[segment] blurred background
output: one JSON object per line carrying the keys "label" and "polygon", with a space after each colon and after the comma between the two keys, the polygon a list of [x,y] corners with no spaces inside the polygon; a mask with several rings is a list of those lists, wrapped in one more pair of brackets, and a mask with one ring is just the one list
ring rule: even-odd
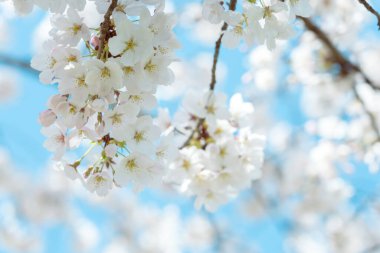
{"label": "blurred background", "polygon": [[[279,43],[273,52],[262,46],[248,48],[242,45],[236,50],[222,49],[218,73],[217,88],[231,96],[238,91],[255,106],[255,130],[267,136],[266,158],[262,178],[255,182],[250,190],[242,193],[233,201],[213,213],[195,210],[192,200],[165,189],[159,192],[146,190],[139,194],[119,189],[103,199],[89,193],[77,182],[72,182],[56,169],[50,160],[51,154],[43,148],[44,137],[40,133],[38,114],[45,109],[49,97],[57,92],[56,87],[41,84],[38,79],[38,73],[29,67],[29,62],[47,38],[50,25],[46,13],[37,8],[28,16],[22,17],[16,15],[10,2],[0,2],[0,252],[95,252],[109,253],[134,252],[166,252],[246,252],[279,253],[283,252],[328,253],[380,253],[380,200],[379,195],[380,137],[373,125],[380,125],[380,73],[377,66],[380,61],[379,33],[375,18],[356,0],[310,0],[315,11],[313,20],[329,37],[347,59],[358,64],[377,87],[371,87],[354,73],[344,73],[335,63],[326,47],[297,20],[295,24],[295,35],[292,40]],[[161,88],[158,92],[161,107],[166,108],[173,114],[180,107],[182,94],[188,89],[208,86],[214,44],[219,35],[220,25],[213,25],[202,19],[200,1],[167,0],[166,11],[177,13],[178,24],[175,31],[182,45],[177,55],[180,60],[172,65],[177,78],[173,86]],[[96,26],[101,18],[97,16],[94,6],[89,3],[83,14],[87,22]],[[374,8],[380,10],[380,3],[373,1]]]}

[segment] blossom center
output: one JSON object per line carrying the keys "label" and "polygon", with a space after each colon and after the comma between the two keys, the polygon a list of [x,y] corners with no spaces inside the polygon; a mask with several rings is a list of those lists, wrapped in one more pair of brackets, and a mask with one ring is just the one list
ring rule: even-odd
{"label": "blossom center", "polygon": [[115,125],[116,124],[120,124],[122,121],[121,117],[122,115],[117,113],[113,115],[109,118],[111,119],[113,124]]}
{"label": "blossom center", "polygon": [[185,159],[184,161],[183,159],[183,163],[182,166],[185,170],[189,170],[191,168],[191,164],[189,160]]}
{"label": "blossom center", "polygon": [[264,7],[264,14],[263,18],[270,18],[272,15],[272,11],[270,7],[269,6],[265,6],[267,7]]}
{"label": "blossom center", "polygon": [[134,137],[134,141],[135,139],[136,143],[138,143],[144,140],[144,132],[142,131],[136,131]]}
{"label": "blossom center", "polygon": [[208,114],[215,114],[216,110],[215,106],[211,105],[207,105],[209,106],[206,106],[206,110]]}
{"label": "blossom center", "polygon": [[240,26],[235,26],[234,29],[233,29],[236,34],[241,36],[242,34],[243,36],[243,28]]}
{"label": "blossom center", "polygon": [[124,66],[126,67],[122,67],[124,68],[122,69],[125,75],[129,75],[135,72],[134,68],[130,66]]}
{"label": "blossom center", "polygon": [[125,47],[124,51],[134,50],[137,46],[137,44],[135,40],[133,39],[135,38],[132,38],[124,44],[127,46]]}
{"label": "blossom center", "polygon": [[52,58],[50,59],[50,63],[49,67],[52,68],[54,67],[57,62],[58,61],[54,58]]}
{"label": "blossom center", "polygon": [[223,148],[220,148],[219,155],[223,158],[227,155],[227,151],[225,147],[221,147]]}
{"label": "blossom center", "polygon": [[83,87],[87,86],[85,82],[85,78],[82,74],[82,76],[77,78],[76,81],[76,82],[79,87]]}
{"label": "blossom center", "polygon": [[130,95],[129,98],[130,100],[136,103],[142,101],[142,100],[141,96],[137,95]]}
{"label": "blossom center", "polygon": [[148,71],[149,72],[153,72],[157,69],[157,65],[153,64],[152,61],[149,61],[144,67],[144,69]]}
{"label": "blossom center", "polygon": [[71,56],[67,57],[67,61],[70,62],[77,62],[78,61],[76,56],[74,55],[69,55]]}
{"label": "blossom center", "polygon": [[63,144],[65,142],[65,138],[64,135],[60,134],[62,135],[57,135],[55,138],[56,142],[59,143]]}
{"label": "blossom center", "polygon": [[102,67],[101,73],[101,77],[104,78],[109,78],[111,76],[111,72],[110,72],[109,68],[105,67],[103,69]]}
{"label": "blossom center", "polygon": [[98,187],[100,185],[105,181],[107,180],[101,176],[96,176],[95,179],[95,183]]}
{"label": "blossom center", "polygon": [[137,168],[137,166],[136,159],[131,159],[126,162],[126,166],[129,170],[133,170]]}
{"label": "blossom center", "polygon": [[72,32],[73,30],[74,35],[79,34],[77,33],[81,30],[82,26],[78,24],[74,24],[71,28]]}

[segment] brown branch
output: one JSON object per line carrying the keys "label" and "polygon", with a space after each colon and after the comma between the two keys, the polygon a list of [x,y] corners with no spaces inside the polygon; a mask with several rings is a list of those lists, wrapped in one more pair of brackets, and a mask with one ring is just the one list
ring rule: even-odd
{"label": "brown branch", "polygon": [[[215,44],[215,48],[213,60],[212,70],[211,72],[212,76],[210,86],[210,90],[214,90],[216,83],[216,70],[222,42],[222,39],[224,35],[224,31],[226,31],[228,27],[228,25],[225,21],[221,29],[221,33],[218,39]],[[238,0],[231,0],[229,6],[229,10],[233,11],[236,9],[237,1]]]}
{"label": "brown branch", "polygon": [[97,57],[100,60],[103,54],[106,41],[107,34],[111,25],[111,16],[114,10],[117,6],[117,4],[118,0],[112,0],[112,1],[107,11],[104,16],[104,20],[101,25],[99,43],[99,47]]}
{"label": "brown branch", "polygon": [[352,72],[352,71],[356,72],[362,76],[364,80],[372,89],[376,90],[380,90],[380,86],[375,85],[373,81],[369,79],[369,78],[361,69],[358,65],[353,63],[346,58],[337,48],[332,42],[325,32],[324,32],[310,20],[310,19],[298,16],[297,18],[303,21],[304,24],[307,29],[315,34],[319,40],[321,40],[325,46],[329,49],[335,62],[340,66],[342,72],[347,74]]}
{"label": "brown branch", "polygon": [[380,29],[380,14],[365,0],[358,0],[359,2],[360,3],[371,13],[376,17],[378,22],[377,23],[379,31]]}
{"label": "brown branch", "polygon": [[[367,84],[375,90],[380,90],[380,87],[376,86],[365,74],[358,65],[351,62],[346,58],[343,55],[332,42],[326,33],[325,33],[309,19],[302,17],[297,17],[302,20],[308,30],[314,33],[319,40],[330,50],[334,62],[340,66],[342,74],[348,74],[352,72],[355,72],[361,75]],[[360,96],[355,85],[353,88],[354,95],[358,102],[362,105],[363,109],[368,116],[370,120],[371,125],[376,135],[376,141],[380,141],[380,129],[377,123],[376,116],[371,112],[367,108],[364,101]]]}
{"label": "brown branch", "polygon": [[[215,47],[213,59],[213,63],[211,73],[211,81],[209,87],[209,88],[212,92],[215,88],[216,82],[216,75],[217,65],[220,53],[221,43],[222,45],[222,39],[224,35],[224,31],[226,31],[228,27],[228,25],[225,21],[221,29],[221,33],[218,39],[215,43]],[[198,119],[196,126],[193,130],[189,137],[188,137],[184,143],[180,148],[181,149],[189,145],[191,141],[194,136],[199,130],[199,129],[203,124],[205,120],[206,119]],[[233,11],[236,9],[237,1],[238,0],[231,0],[229,4],[229,10]]]}

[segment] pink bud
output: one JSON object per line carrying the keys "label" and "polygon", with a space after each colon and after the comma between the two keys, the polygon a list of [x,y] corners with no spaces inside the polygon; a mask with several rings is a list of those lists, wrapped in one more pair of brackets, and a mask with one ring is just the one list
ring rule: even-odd
{"label": "pink bud", "polygon": [[97,36],[93,36],[90,41],[91,45],[95,48],[97,48],[99,45],[99,38]]}
{"label": "pink bud", "polygon": [[47,104],[49,109],[55,110],[58,105],[62,102],[67,101],[67,97],[63,96],[59,94],[58,94],[51,96],[48,102],[48,104]]}
{"label": "pink bud", "polygon": [[54,123],[57,117],[53,111],[49,109],[50,110],[46,110],[40,113],[39,118],[39,122],[42,126],[47,127],[48,127]]}

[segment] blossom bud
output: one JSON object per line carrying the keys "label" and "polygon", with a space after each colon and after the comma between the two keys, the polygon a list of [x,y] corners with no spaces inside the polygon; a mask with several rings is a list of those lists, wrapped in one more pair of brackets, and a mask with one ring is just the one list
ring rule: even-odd
{"label": "blossom bud", "polygon": [[95,36],[93,36],[90,41],[90,43],[96,50],[99,46],[99,37]]}
{"label": "blossom bud", "polygon": [[54,123],[57,117],[56,115],[52,110],[48,109],[40,113],[39,118],[39,122],[42,126],[47,127],[48,127]]}
{"label": "blossom bud", "polygon": [[56,95],[55,95],[51,97],[50,98],[48,102],[48,108],[52,109],[54,111],[58,105],[62,102],[67,101],[67,98],[64,96],[58,94]]}

